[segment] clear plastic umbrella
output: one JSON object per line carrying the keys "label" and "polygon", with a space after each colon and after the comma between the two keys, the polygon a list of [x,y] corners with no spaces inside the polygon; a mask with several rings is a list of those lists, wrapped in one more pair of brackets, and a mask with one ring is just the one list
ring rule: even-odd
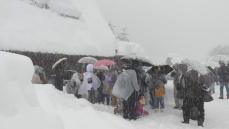
{"label": "clear plastic umbrella", "polygon": [[216,56],[212,56],[208,58],[207,63],[213,66],[218,66],[219,65],[219,61],[223,61],[225,63],[229,63],[229,56],[225,55],[214,55]]}
{"label": "clear plastic umbrella", "polygon": [[78,63],[85,64],[95,64],[97,61],[97,59],[93,57],[84,57],[80,59],[79,58]]}
{"label": "clear plastic umbrella", "polygon": [[54,69],[61,63],[66,60],[68,59],[66,58],[62,58],[60,59],[56,62],[53,64],[52,69]]}
{"label": "clear plastic umbrella", "polygon": [[182,61],[183,64],[187,64],[188,65],[188,69],[192,69],[197,71],[201,74],[204,75],[208,73],[209,72],[210,72],[208,68],[206,68],[208,67],[198,61],[194,60],[193,60],[186,59]]}

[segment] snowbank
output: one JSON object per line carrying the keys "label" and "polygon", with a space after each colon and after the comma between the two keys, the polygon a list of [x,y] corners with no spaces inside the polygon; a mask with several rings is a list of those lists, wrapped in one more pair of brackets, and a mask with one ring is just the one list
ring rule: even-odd
{"label": "snowbank", "polygon": [[[93,55],[106,56],[110,56],[114,55],[115,51],[114,36],[111,31],[106,22],[101,15],[99,10],[96,5],[95,0],[53,0],[0,0],[0,7],[0,50],[15,50],[41,52],[45,52],[69,54]],[[32,4],[31,5],[31,1],[35,1],[41,4],[47,4],[48,9],[38,7]],[[67,15],[75,17],[79,17],[79,19],[70,18],[62,15]]]}
{"label": "snowbank", "polygon": [[[132,124],[122,118],[123,117],[112,115],[114,114],[110,112],[106,112],[106,110],[102,110],[107,107],[101,105],[94,105],[90,104],[87,100],[83,99],[77,99],[72,95],[66,94],[62,92],[56,90],[52,85],[48,85],[42,86],[36,85],[36,89],[41,105],[47,112],[51,112],[56,114],[62,118],[64,125],[65,129],[128,129],[136,129]],[[111,106],[108,110],[112,110]],[[100,107],[97,110],[96,106]]]}
{"label": "snowbank", "polygon": [[32,62],[29,58],[22,56],[14,54],[3,52],[0,51],[0,81],[1,82],[0,89],[0,128],[3,129],[58,129],[62,129],[61,123],[57,117],[46,112],[40,108],[38,100],[36,94],[35,90],[31,83],[31,78],[33,74],[34,70]]}
{"label": "snowbank", "polygon": [[[55,89],[50,85],[46,85],[42,86],[40,85],[36,85],[36,89],[39,100],[43,109],[44,109],[48,112],[54,113],[61,117],[63,121],[65,129],[112,129],[195,129],[197,128],[202,129],[202,127],[198,127],[196,121],[190,121],[190,124],[182,124],[181,121],[183,120],[182,115],[182,111],[173,109],[174,104],[173,93],[173,81],[168,81],[166,88],[165,104],[166,104],[164,112],[156,112],[148,107],[145,108],[149,111],[150,115],[146,117],[138,119],[137,121],[132,121],[124,120],[121,116],[117,116],[113,114],[113,108],[105,105],[99,104],[91,104],[83,99],[77,99],[72,95],[66,94]],[[226,120],[227,118],[229,103],[226,102],[229,100],[221,100],[215,99],[214,101],[209,103],[205,103],[205,117],[206,119],[204,125],[206,129],[227,129],[229,124]],[[219,94],[219,88],[216,89],[217,93],[213,97],[217,98]]]}

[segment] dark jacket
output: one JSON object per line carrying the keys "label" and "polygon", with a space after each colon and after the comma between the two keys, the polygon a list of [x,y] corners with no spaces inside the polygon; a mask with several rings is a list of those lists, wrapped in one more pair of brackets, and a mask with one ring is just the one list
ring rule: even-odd
{"label": "dark jacket", "polygon": [[204,83],[201,81],[200,76],[198,72],[194,70],[191,70],[189,71],[184,75],[185,85],[184,91],[186,99],[187,98],[203,98],[204,96],[203,87]]}
{"label": "dark jacket", "polygon": [[222,83],[229,82],[229,67],[225,66],[221,66],[221,68],[220,66],[217,73],[218,73],[219,82]]}
{"label": "dark jacket", "polygon": [[185,81],[184,83],[185,79],[184,81],[184,76],[185,75],[181,74],[175,73],[177,74],[174,74],[173,78],[174,76],[174,87],[175,85],[174,89],[175,88],[177,92],[176,97],[178,98],[182,98],[180,99],[184,98],[184,93]]}

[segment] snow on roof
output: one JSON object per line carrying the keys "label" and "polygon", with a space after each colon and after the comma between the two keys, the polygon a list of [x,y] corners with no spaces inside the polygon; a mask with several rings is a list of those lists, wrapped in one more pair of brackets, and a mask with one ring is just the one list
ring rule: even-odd
{"label": "snow on roof", "polygon": [[[101,15],[100,11],[97,7],[95,0],[68,0],[64,1],[56,0],[48,0],[50,9],[46,9],[37,7],[28,2],[30,0],[23,0],[25,1],[17,0],[1,0],[0,3],[0,48],[2,50],[15,50],[41,52],[45,52],[71,54],[95,55],[102,56],[109,56],[114,55],[115,51],[114,36],[111,31],[106,22]],[[80,19],[75,19],[66,17],[59,15],[60,13],[70,15],[76,16],[80,15]],[[47,2],[47,0],[34,0],[40,2]],[[78,9],[77,13],[74,12]]]}
{"label": "snow on roof", "polygon": [[117,41],[118,55],[129,56],[133,56],[131,55],[137,56],[144,57],[146,56],[144,48],[139,44],[137,43],[131,42],[121,41]]}

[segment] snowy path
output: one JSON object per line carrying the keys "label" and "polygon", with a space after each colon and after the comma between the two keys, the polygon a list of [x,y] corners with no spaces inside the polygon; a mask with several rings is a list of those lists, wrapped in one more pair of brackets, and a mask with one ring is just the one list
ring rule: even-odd
{"label": "snowy path", "polygon": [[[50,86],[46,87],[36,86],[38,95],[41,105],[46,111],[51,112],[58,114],[61,118],[63,122],[65,129],[75,129],[76,127],[82,129],[89,129],[93,128],[108,129],[122,129],[126,128],[131,129],[194,129],[198,128],[202,129],[202,127],[198,127],[196,121],[190,121],[190,124],[182,124],[182,110],[173,110],[173,100],[172,81],[167,86],[167,95],[165,101],[166,105],[166,109],[162,112],[155,112],[149,108],[150,115],[146,117],[133,121],[123,120],[122,116],[114,115],[112,107],[99,104],[92,105],[83,99],[77,100],[73,96],[57,92]],[[217,99],[218,95],[217,93],[214,101],[209,103],[205,103],[205,109],[206,117],[204,125],[206,129],[228,129],[229,127],[228,117],[229,113],[229,100],[226,99],[222,100]],[[216,87],[216,92],[218,93],[219,87]]]}

